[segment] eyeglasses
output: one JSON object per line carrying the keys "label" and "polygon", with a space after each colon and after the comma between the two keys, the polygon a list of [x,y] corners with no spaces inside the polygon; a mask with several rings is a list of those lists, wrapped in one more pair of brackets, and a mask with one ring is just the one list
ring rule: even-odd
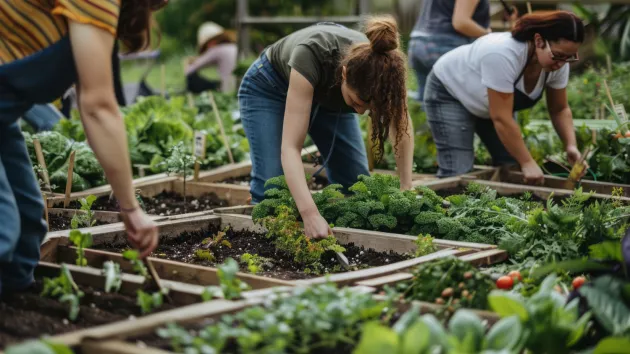
{"label": "eyeglasses", "polygon": [[575,55],[567,56],[559,56],[554,54],[551,48],[551,46],[547,40],[545,40],[546,45],[549,50],[551,57],[552,60],[557,61],[570,62],[574,62],[579,61],[579,58],[578,53],[573,54]]}

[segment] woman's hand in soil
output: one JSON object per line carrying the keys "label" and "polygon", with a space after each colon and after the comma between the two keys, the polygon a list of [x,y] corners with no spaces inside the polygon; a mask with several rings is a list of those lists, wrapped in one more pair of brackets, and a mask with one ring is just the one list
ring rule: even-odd
{"label": "woman's hand in soil", "polygon": [[304,231],[306,236],[310,238],[317,239],[321,239],[333,234],[331,229],[327,221],[323,218],[319,212],[317,212],[303,218],[304,222]]}
{"label": "woman's hand in soil", "polygon": [[542,184],[544,181],[544,176],[543,172],[536,162],[536,161],[532,160],[526,163],[521,166],[522,171],[524,180],[525,183],[530,184]]}
{"label": "woman's hand in soil", "polygon": [[145,258],[150,255],[157,246],[158,242],[158,231],[156,223],[145,214],[143,210],[138,207],[134,210],[128,213],[123,212],[121,215],[127,231],[129,241],[134,247],[140,251],[140,258]]}

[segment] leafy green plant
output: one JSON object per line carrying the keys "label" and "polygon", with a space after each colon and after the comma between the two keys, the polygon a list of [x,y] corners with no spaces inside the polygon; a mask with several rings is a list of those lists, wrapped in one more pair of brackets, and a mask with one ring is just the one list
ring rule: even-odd
{"label": "leafy green plant", "polygon": [[93,204],[97,199],[95,195],[90,195],[86,198],[79,199],[80,205],[81,203],[80,211],[83,211],[84,213],[79,212],[75,212],[71,220],[71,225],[72,229],[76,229],[80,227],[90,227],[95,225],[96,221],[94,214],[94,211],[91,210]]}
{"label": "leafy green plant", "polygon": [[237,277],[238,269],[239,271],[238,263],[232,258],[228,258],[223,264],[219,265],[217,273],[219,281],[219,286],[210,286],[205,288],[201,296],[202,296],[203,301],[208,301],[214,298],[223,298],[229,300],[240,298],[242,292],[251,288],[251,287]]}
{"label": "leafy green plant", "polygon": [[91,233],[83,233],[78,230],[72,230],[69,235],[69,240],[75,245],[76,249],[77,257],[76,264],[80,266],[87,266],[87,260],[85,257],[85,248],[91,247],[93,240]]}
{"label": "leafy green plant", "polygon": [[192,173],[191,169],[197,158],[188,152],[184,142],[181,141],[173,146],[170,151],[170,156],[167,157],[163,163],[167,168],[167,174],[172,174],[173,173],[182,176],[184,205],[184,213],[186,213],[187,204],[186,201],[186,179]]}
{"label": "leafy green plant", "polygon": [[65,264],[61,264],[60,275],[56,278],[44,278],[44,286],[40,296],[46,296],[56,298],[63,303],[67,303],[69,307],[69,312],[68,317],[71,321],[75,321],[77,319],[80,309],[80,298],[84,296],[84,292],[80,290],[78,286],[74,281],[72,276],[69,270]]}
{"label": "leafy green plant", "polygon": [[391,287],[386,287],[386,291],[401,296],[407,300],[417,300],[429,302],[444,306],[445,310],[452,312],[458,308],[488,309],[487,295],[497,287],[489,276],[481,272],[469,263],[454,257],[447,258],[421,264],[413,270],[413,278],[409,281],[403,282]]}
{"label": "leafy green plant", "polygon": [[105,278],[105,292],[109,293],[109,292],[113,291],[118,292],[122,284],[122,273],[119,264],[112,261],[105,261],[103,265],[102,273]]}
{"label": "leafy green plant", "polygon": [[246,265],[249,272],[255,274],[259,272],[264,266],[264,265],[272,262],[272,260],[268,258],[255,254],[246,253],[241,255],[240,262]]}
{"label": "leafy green plant", "polygon": [[163,305],[164,301],[163,296],[168,293],[168,289],[164,288],[163,292],[158,291],[152,293],[148,293],[142,290],[137,290],[137,305],[140,307],[142,315],[150,313],[159,308]]}
{"label": "leafy green plant", "polygon": [[418,257],[424,256],[433,253],[437,251],[437,247],[433,243],[433,238],[430,234],[424,235],[420,234],[415,241],[416,247],[415,256]]}
{"label": "leafy green plant", "polygon": [[20,343],[8,346],[3,353],[10,354],[74,354],[71,348],[66,345],[53,342],[46,339],[42,339],[38,340],[30,340]]}
{"label": "leafy green plant", "polygon": [[123,252],[123,257],[129,261],[132,265],[134,272],[146,278],[149,276],[148,271],[144,263],[139,257],[139,252],[136,250],[128,249]]}

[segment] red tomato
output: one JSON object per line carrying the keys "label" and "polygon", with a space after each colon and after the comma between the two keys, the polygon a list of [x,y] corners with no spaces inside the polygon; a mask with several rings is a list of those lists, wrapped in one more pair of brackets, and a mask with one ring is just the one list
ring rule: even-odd
{"label": "red tomato", "polygon": [[510,276],[502,276],[497,280],[496,284],[499,289],[503,289],[508,290],[512,288],[514,281]]}
{"label": "red tomato", "polygon": [[517,278],[521,281],[522,281],[522,277],[519,271],[516,270],[508,272],[508,276],[511,278]]}
{"label": "red tomato", "polygon": [[585,282],[586,280],[586,278],[582,276],[577,276],[579,277],[575,277],[572,282],[572,285],[575,290],[579,289]]}

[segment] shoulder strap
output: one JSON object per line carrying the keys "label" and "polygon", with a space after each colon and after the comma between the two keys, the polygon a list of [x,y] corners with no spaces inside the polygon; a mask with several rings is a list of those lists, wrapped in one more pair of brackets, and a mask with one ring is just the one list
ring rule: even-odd
{"label": "shoulder strap", "polygon": [[[531,61],[532,60],[534,55],[535,55],[535,49],[531,56],[529,56],[527,60],[525,65],[517,78],[514,82],[513,84],[515,87],[518,82],[523,76],[526,69],[528,65]],[[546,81],[546,78],[545,79]]]}

